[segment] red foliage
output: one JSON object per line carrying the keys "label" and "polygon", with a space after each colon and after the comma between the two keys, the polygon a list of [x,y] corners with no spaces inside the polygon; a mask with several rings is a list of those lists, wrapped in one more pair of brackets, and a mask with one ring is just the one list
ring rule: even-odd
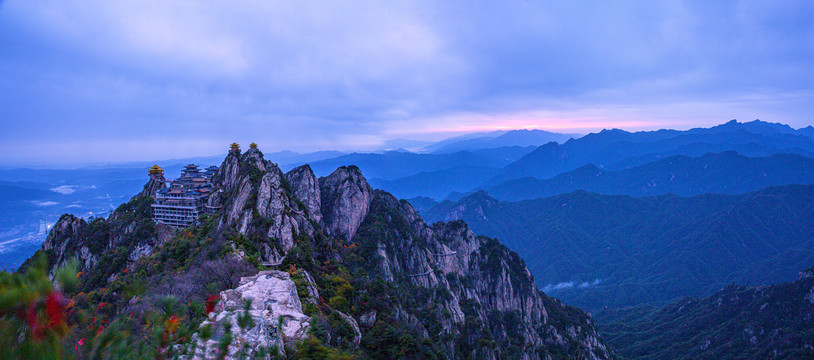
{"label": "red foliage", "polygon": [[50,327],[54,328],[62,326],[64,322],[65,313],[67,301],[59,291],[52,291],[48,296],[45,303],[46,307],[46,315],[47,315]]}
{"label": "red foliage", "polygon": [[43,337],[44,333],[42,326],[40,326],[40,320],[37,311],[35,302],[31,301],[26,307],[24,314],[24,319],[35,338],[39,339]]}
{"label": "red foliage", "polygon": [[[17,317],[26,323],[31,333],[35,339],[41,339],[51,332],[65,329],[65,318],[68,301],[64,297],[59,291],[50,291],[43,302],[33,299],[24,306],[17,310]],[[43,312],[42,305],[44,305],[44,314]]]}
{"label": "red foliage", "polygon": [[210,295],[207,299],[205,304],[205,308],[206,314],[207,314],[211,313],[214,309],[216,302],[217,304],[218,296],[216,295]]}

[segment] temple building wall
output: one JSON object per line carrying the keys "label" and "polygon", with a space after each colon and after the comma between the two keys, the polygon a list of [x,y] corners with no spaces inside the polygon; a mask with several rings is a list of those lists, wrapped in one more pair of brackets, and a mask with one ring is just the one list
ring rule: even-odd
{"label": "temple building wall", "polygon": [[159,190],[155,196],[155,201],[152,207],[153,221],[173,226],[184,227],[193,225],[201,214],[206,212],[205,205],[212,189],[211,179],[217,169],[214,165],[201,172],[195,164],[189,164],[183,169],[180,177],[171,182],[170,186]]}

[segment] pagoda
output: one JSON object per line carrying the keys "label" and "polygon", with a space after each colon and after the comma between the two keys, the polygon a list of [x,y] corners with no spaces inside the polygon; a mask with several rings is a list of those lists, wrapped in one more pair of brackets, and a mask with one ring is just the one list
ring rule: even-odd
{"label": "pagoda", "polygon": [[148,171],[150,178],[155,180],[164,181],[164,170],[156,164],[154,164]]}
{"label": "pagoda", "polygon": [[238,144],[235,142],[230,145],[230,152],[238,153],[238,154],[240,153],[240,149],[239,144]]}
{"label": "pagoda", "polygon": [[258,148],[258,145],[256,143],[252,142],[250,145],[250,149],[255,150],[259,149]]}

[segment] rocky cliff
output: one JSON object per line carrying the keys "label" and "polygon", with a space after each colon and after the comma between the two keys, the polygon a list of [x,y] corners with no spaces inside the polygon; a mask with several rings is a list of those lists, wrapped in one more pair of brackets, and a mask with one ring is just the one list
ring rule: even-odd
{"label": "rocky cliff", "polygon": [[142,191],[134,197],[134,199],[143,196],[154,197],[158,190],[162,189],[166,187],[166,183],[163,176],[155,178],[151,177],[147,183],[144,186]]}
{"label": "rocky cliff", "polygon": [[293,195],[303,203],[308,212],[309,217],[317,223],[322,224],[322,214],[321,195],[320,191],[319,180],[315,175],[309,165],[304,165],[291,170],[285,174],[285,178],[291,186],[293,191]]}
{"label": "rocky cliff", "polygon": [[[47,261],[52,269],[63,265],[72,258],[77,262],[77,270],[83,271],[95,279],[94,285],[104,284],[104,280],[114,272],[119,270],[129,262],[150,254],[173,236],[175,230],[166,225],[153,223],[150,219],[150,207],[152,199],[146,196],[136,196],[127,203],[121,205],[107,218],[91,218],[87,220],[68,214],[63,215],[54,225],[42,246],[42,252],[46,253]],[[26,269],[31,263],[25,262],[20,269]],[[101,260],[104,264],[96,266]]]}
{"label": "rocky cliff", "polygon": [[353,238],[358,228],[368,213],[373,190],[364,177],[358,167],[353,166],[339,168],[327,177],[319,179],[322,208],[325,229],[329,235],[349,241]]}
{"label": "rocky cliff", "polygon": [[[344,335],[327,333],[323,340],[330,344],[380,348],[375,341],[394,324],[402,324],[406,335],[432,344],[422,356],[435,352],[449,358],[475,357],[489,359],[505,358],[544,359],[562,355],[575,358],[597,359],[609,357],[609,352],[596,334],[592,320],[583,313],[547,297],[535,288],[532,277],[519,257],[492,239],[475,236],[464,222],[438,223],[429,227],[408,202],[398,200],[388,193],[371,189],[358,167],[341,167],[328,176],[317,180],[309,167],[299,167],[282,176],[276,165],[250,154],[239,157],[231,154],[221,168],[218,187],[234,192],[224,199],[223,224],[236,226],[241,233],[249,234],[257,223],[270,226],[261,230],[281,243],[281,255],[287,256],[285,265],[305,269],[317,276],[317,283],[334,276],[326,273],[326,267],[339,267],[353,290],[341,295],[328,289],[319,312],[340,321],[328,321],[328,328],[342,326],[341,322],[360,332],[361,340],[354,341],[353,331]],[[301,257],[308,251],[307,257],[323,259],[321,266]],[[372,296],[384,296],[386,300],[374,302]],[[381,293],[372,290],[385,283]],[[259,221],[244,220],[253,214]],[[296,236],[302,236],[299,244],[293,243]],[[257,193],[256,203],[250,200]],[[325,246],[332,241],[340,242]]]}
{"label": "rocky cliff", "polygon": [[[235,228],[241,234],[258,243],[263,248],[262,255],[264,261],[277,262],[294,244],[294,238],[299,235],[312,236],[315,230],[314,225],[319,223],[319,217],[314,218],[308,208],[296,197],[285,176],[276,164],[266,160],[258,150],[250,150],[241,155],[231,151],[215,175],[213,181],[216,186],[216,190],[209,200],[209,205],[223,208],[219,223],[220,229]],[[309,169],[300,169],[297,174],[304,184],[298,183],[298,189],[302,192],[307,192],[306,185]],[[315,178],[311,172],[309,178]]]}
{"label": "rocky cliff", "polygon": [[[353,242],[360,247],[359,256],[365,261],[358,261],[351,267],[357,275],[369,275],[361,281],[370,287],[380,278],[394,285],[389,294],[395,301],[387,307],[368,308],[360,302],[360,313],[376,314],[377,320],[410,324],[414,332],[432,340],[447,358],[466,358],[471,356],[484,359],[514,358],[523,359],[547,359],[557,356],[591,359],[607,358],[609,353],[595,331],[592,320],[580,311],[566,307],[538,291],[528,270],[518,256],[493,239],[475,236],[465,223],[459,221],[427,225],[409,203],[398,200],[386,192],[375,191],[369,214],[361,225]],[[574,322],[562,327],[566,313],[573,316]]]}
{"label": "rocky cliff", "polygon": [[[104,295],[132,316],[135,309],[165,308],[166,296],[186,302],[207,299],[207,292],[219,291],[217,305],[186,343],[165,349],[180,349],[188,356],[197,349],[224,345],[229,359],[251,354],[304,352],[298,343],[311,336],[330,348],[369,358],[604,359],[611,357],[588,315],[539,292],[522,260],[494,239],[476,236],[462,221],[427,225],[409,203],[372,188],[356,166],[341,167],[328,176],[318,179],[307,165],[285,173],[254,148],[244,153],[230,152],[213,178],[215,189],[208,205],[220,210],[197,225],[174,233],[172,241],[166,241],[149,219],[149,197],[140,197],[121,207],[109,219],[87,222],[66,216],[56,227],[45,250],[58,249],[57,260],[76,255],[95,280],[84,282],[87,290],[104,286],[122,291]],[[121,293],[132,294],[133,283],[139,284],[139,296],[123,298]],[[203,352],[191,357],[216,356]],[[257,353],[240,349],[264,349]],[[138,253],[146,245],[151,250]]]}

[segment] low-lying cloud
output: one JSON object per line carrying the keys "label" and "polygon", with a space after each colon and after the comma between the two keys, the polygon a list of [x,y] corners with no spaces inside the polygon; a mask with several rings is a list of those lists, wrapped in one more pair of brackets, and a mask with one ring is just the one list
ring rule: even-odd
{"label": "low-lying cloud", "polygon": [[60,194],[67,195],[71,194],[76,192],[76,186],[74,185],[64,185],[56,187],[49,189],[52,191]]}
{"label": "low-lying cloud", "polygon": [[83,189],[94,189],[98,188],[94,185],[87,186],[71,185],[62,185],[49,189],[52,191],[64,195],[69,195]]}
{"label": "low-lying cloud", "polygon": [[592,281],[581,282],[577,281],[572,281],[562,282],[554,284],[549,284],[540,289],[545,292],[550,292],[575,288],[579,289],[583,289],[595,286],[599,284],[604,280],[598,278]]}
{"label": "low-lying cloud", "polygon": [[58,202],[50,201],[33,201],[32,203],[37,206],[44,207],[58,205]]}

